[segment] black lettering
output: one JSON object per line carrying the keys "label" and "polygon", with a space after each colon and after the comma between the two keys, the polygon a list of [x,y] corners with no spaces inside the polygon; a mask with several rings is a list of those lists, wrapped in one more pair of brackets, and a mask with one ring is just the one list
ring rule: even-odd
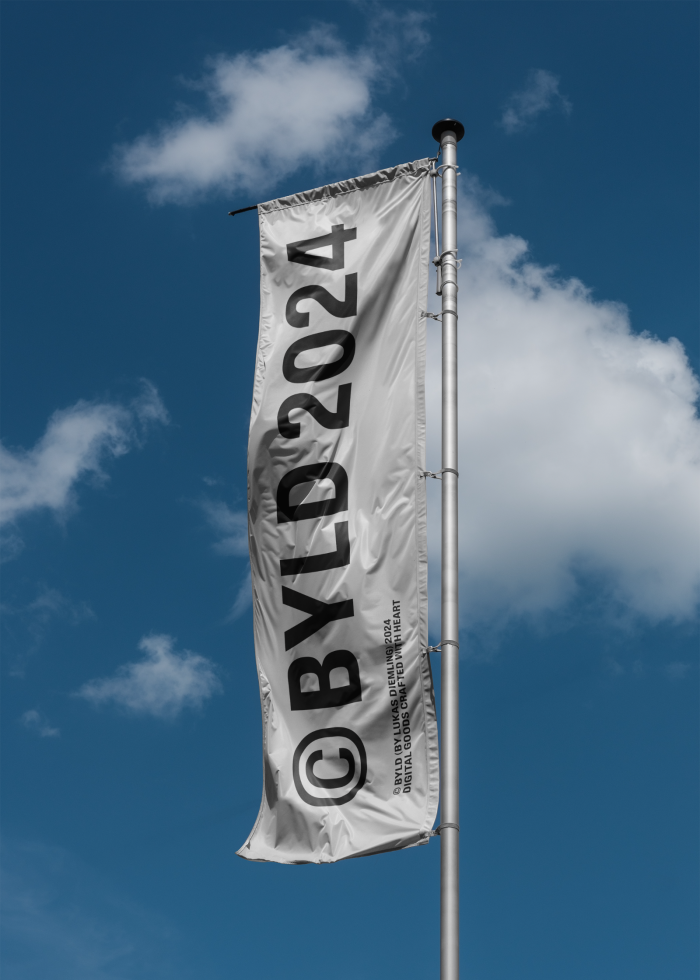
{"label": "black lettering", "polygon": [[295,328],[301,328],[309,326],[310,313],[297,311],[297,305],[300,301],[308,299],[315,301],[334,317],[345,318],[357,315],[357,273],[345,275],[345,298],[341,300],[336,298],[326,289],[319,285],[312,285],[304,286],[292,293],[286,305],[286,318],[288,323]]}
{"label": "black lettering", "polygon": [[[283,372],[285,379],[292,383],[304,383],[323,380],[336,376],[346,370],[353,361],[355,350],[355,339],[349,332],[341,330],[331,330],[316,333],[292,343],[285,353],[283,360]],[[329,362],[304,368],[297,367],[295,362],[298,355],[309,350],[325,347],[330,345],[339,345],[342,349],[342,354],[340,358]]]}
{"label": "black lettering", "polygon": [[280,407],[278,414],[278,430],[283,437],[292,439],[300,436],[301,427],[300,423],[292,423],[289,419],[290,412],[294,409],[306,410],[321,426],[330,429],[340,429],[348,426],[349,422],[351,391],[351,384],[343,384],[338,387],[337,412],[331,412],[314,396],[308,393],[297,393],[287,398]]}
{"label": "black lettering", "polygon": [[348,769],[345,775],[337,778],[324,778],[318,777],[314,774],[313,769],[315,763],[323,759],[323,754],[322,749],[312,753],[308,756],[306,767],[306,775],[309,782],[313,785],[319,788],[339,788],[348,785],[354,777],[355,773],[355,762],[353,754],[349,749],[341,747],[338,751],[339,758],[344,759],[348,764]]}
{"label": "black lettering", "polygon": [[[313,657],[302,657],[292,662],[288,670],[288,681],[291,709],[293,711],[338,707],[348,704],[361,701],[361,689],[359,665],[354,655],[346,650],[336,650],[326,655],[322,664]],[[330,687],[330,672],[337,667],[347,669],[348,683],[338,687]],[[306,674],[313,674],[317,676],[320,690],[304,692],[301,689],[301,678]]]}
{"label": "black lettering", "polygon": [[307,618],[295,626],[285,631],[285,650],[289,650],[311,636],[330,622],[337,620],[354,616],[353,599],[329,603],[324,602],[282,586],[282,594],[283,604],[310,614]]}
{"label": "black lettering", "polygon": [[[287,245],[287,252],[289,261],[334,271],[344,268],[344,242],[356,240],[357,228],[345,229],[344,224],[332,225],[331,233],[313,238],[294,242]],[[332,245],[332,257],[308,255],[309,251],[321,248]]]}
{"label": "black lettering", "polygon": [[[347,510],[348,506],[348,481],[347,474],[343,467],[336,463],[326,462],[327,463],[308,464],[289,471],[282,477],[277,490],[277,524],[314,518]],[[335,496],[318,501],[293,505],[289,502],[293,487],[325,479],[331,480],[335,486]]]}
{"label": "black lettering", "polygon": [[350,564],[350,548],[348,532],[348,521],[343,521],[333,525],[335,532],[336,551],[314,555],[280,560],[280,567],[282,576],[310,573],[344,566]]}

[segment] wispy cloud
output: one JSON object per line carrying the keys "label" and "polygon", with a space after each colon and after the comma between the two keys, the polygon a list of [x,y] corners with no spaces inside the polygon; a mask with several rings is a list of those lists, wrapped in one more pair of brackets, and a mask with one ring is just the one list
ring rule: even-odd
{"label": "wispy cloud", "polygon": [[40,591],[36,598],[19,610],[8,610],[13,613],[18,612],[28,615],[31,619],[42,624],[54,617],[63,617],[76,624],[95,617],[87,603],[82,602],[74,603],[58,590],[54,588],[44,587]]}
{"label": "wispy cloud", "polygon": [[690,672],[693,666],[689,663],[683,662],[673,662],[666,666],[665,671],[669,679],[674,680],[683,680]]}
{"label": "wispy cloud", "polygon": [[25,728],[43,738],[50,737],[58,737],[60,734],[60,730],[52,726],[48,720],[42,713],[35,709],[31,709],[23,713],[20,719],[21,723]]}
{"label": "wispy cloud", "polygon": [[6,842],[2,846],[2,901],[3,963],[5,976],[25,980],[146,980],[170,980],[181,975],[177,966],[177,935],[163,918],[116,893],[111,886],[65,850],[37,843]]}
{"label": "wispy cloud", "polygon": [[95,618],[95,614],[87,603],[83,601],[74,602],[58,590],[43,586],[33,600],[25,604],[15,605],[8,601],[3,603],[0,609],[5,637],[4,643],[6,655],[10,661],[10,673],[15,676],[23,676],[26,659],[38,650],[52,626],[59,620],[75,626]]}
{"label": "wispy cloud", "polygon": [[[223,555],[248,558],[248,520],[246,510],[232,510],[224,501],[205,500],[199,502],[206,516],[210,526],[217,536],[213,546],[216,552]],[[239,618],[252,605],[252,590],[250,568],[247,572],[238,589],[232,606],[226,619],[230,622]]]}
{"label": "wispy cloud", "polygon": [[572,108],[570,101],[559,91],[559,78],[550,72],[542,69],[530,71],[524,88],[512,94],[504,109],[500,124],[507,134],[511,134],[522,131],[541,114],[554,108],[568,115]]}
{"label": "wispy cloud", "polygon": [[[155,388],[150,382],[143,381],[140,396],[126,404],[80,401],[71,407],[55,412],[48,422],[46,432],[31,450],[0,448],[0,525],[9,525],[30,512],[46,509],[63,516],[75,503],[75,489],[80,480],[89,475],[95,480],[106,481],[103,465],[107,459],[121,456],[140,443],[144,433],[153,425],[167,423],[168,416]],[[16,531],[10,530],[11,538],[17,539]]]}
{"label": "wispy cloud", "polygon": [[202,500],[200,505],[211,527],[217,535],[217,540],[213,546],[215,551],[223,555],[248,556],[248,523],[246,511],[233,511],[224,501]]}
{"label": "wispy cloud", "polygon": [[252,604],[252,594],[251,573],[249,569],[238,590],[232,607],[227,619],[230,621],[234,621],[240,617]]}
{"label": "wispy cloud", "polygon": [[[693,616],[698,597],[697,502],[700,497],[700,425],[695,404],[700,388],[680,342],[633,333],[627,309],[619,303],[597,302],[579,280],[563,278],[529,259],[526,241],[513,235],[500,236],[481,202],[477,184],[465,176],[460,204],[460,463],[460,544],[462,605],[466,624],[563,609],[581,591],[582,583],[597,582],[610,607],[653,620]],[[440,446],[440,337],[431,332],[428,369],[429,447]],[[432,538],[433,587],[439,582],[438,538]]]}
{"label": "wispy cloud", "polygon": [[187,708],[200,708],[204,702],[222,689],[215,665],[205,657],[186,650],[180,653],[174,651],[174,640],[170,636],[153,634],[143,638],[138,647],[146,654],[142,661],[123,665],[110,677],[92,680],[83,685],[75,694],[97,706],[114,704],[134,714],[148,715],[163,719],[173,719]]}
{"label": "wispy cloud", "polygon": [[395,138],[389,118],[372,106],[375,86],[388,80],[400,62],[398,55],[410,56],[425,46],[424,16],[414,11],[403,15],[380,10],[373,22],[368,43],[354,51],[347,48],[329,27],[317,27],[279,47],[210,59],[204,76],[189,86],[205,94],[207,111],[189,113],[115,149],[113,167],[124,182],[144,186],[152,202],[188,203],[209,192],[266,192],[284,177],[304,165],[320,166],[341,159],[351,167],[368,160],[377,148]]}

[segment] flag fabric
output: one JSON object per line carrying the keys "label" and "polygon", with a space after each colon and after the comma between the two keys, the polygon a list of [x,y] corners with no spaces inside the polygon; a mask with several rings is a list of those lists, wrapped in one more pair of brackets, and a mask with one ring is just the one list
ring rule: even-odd
{"label": "flag fabric", "polygon": [[427,567],[424,459],[425,425],[424,390],[425,326],[430,230],[429,160],[425,159],[260,205],[261,311],[248,456],[249,539],[254,609],[255,647],[263,717],[263,798],[255,826],[239,853],[243,858],[288,863],[324,863],[428,842],[438,803],[437,728],[427,644]]}

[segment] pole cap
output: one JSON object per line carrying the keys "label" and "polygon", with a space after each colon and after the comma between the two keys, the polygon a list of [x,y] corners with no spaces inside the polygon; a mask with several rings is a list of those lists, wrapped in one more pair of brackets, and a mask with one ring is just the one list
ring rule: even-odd
{"label": "pole cap", "polygon": [[449,118],[445,118],[435,123],[432,129],[432,136],[437,142],[441,142],[441,137],[443,132],[448,130],[454,132],[458,142],[463,138],[465,131],[463,124],[456,120]]}

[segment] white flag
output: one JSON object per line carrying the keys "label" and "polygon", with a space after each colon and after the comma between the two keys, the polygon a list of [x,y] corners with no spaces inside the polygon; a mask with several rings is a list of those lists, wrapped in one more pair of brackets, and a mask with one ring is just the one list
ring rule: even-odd
{"label": "white flag", "polygon": [[438,803],[437,728],[427,647],[427,574],[424,460],[424,392],[425,322],[430,230],[429,159],[259,205],[261,248],[261,315],[248,454],[249,537],[254,603],[255,645],[263,715],[263,801],[252,833],[238,853],[244,858],[288,863],[329,862],[428,842]]}

